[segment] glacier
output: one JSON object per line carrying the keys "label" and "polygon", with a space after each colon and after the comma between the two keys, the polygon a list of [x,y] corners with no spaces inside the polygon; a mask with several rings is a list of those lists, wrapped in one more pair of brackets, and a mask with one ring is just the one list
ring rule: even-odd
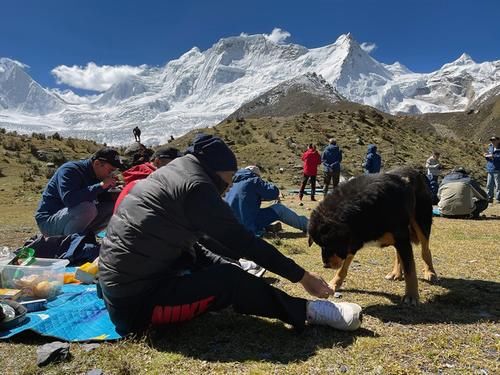
{"label": "glacier", "polygon": [[399,62],[388,64],[379,62],[365,52],[351,34],[343,34],[331,45],[309,49],[303,46],[273,39],[264,34],[242,35],[221,39],[205,51],[195,47],[161,67],[142,66],[138,74],[125,77],[105,91],[94,95],[80,96],[68,90],[44,88],[29,76],[27,66],[21,62],[0,57],[0,127],[25,133],[34,132],[59,133],[65,136],[86,138],[113,145],[128,144],[132,139],[132,128],[137,126],[141,127],[143,140],[150,145],[165,143],[171,136],[179,136],[193,129],[215,125],[241,106],[269,90],[285,82],[313,72],[321,76],[346,100],[368,105],[393,114],[404,113],[411,114],[461,111],[466,110],[500,92],[500,61],[476,63],[467,53],[431,73],[415,73]]}

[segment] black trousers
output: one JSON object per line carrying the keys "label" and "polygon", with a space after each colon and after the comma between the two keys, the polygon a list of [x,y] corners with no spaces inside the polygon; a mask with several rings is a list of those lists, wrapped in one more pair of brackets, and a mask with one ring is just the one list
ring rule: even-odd
{"label": "black trousers", "polygon": [[333,189],[339,184],[340,176],[340,171],[325,171],[323,177],[324,177],[323,188],[323,195],[327,195],[329,189],[329,185],[331,181],[332,183],[332,189]]}
{"label": "black trousers", "polygon": [[303,176],[303,180],[300,188],[299,195],[301,198],[304,194],[304,191],[307,184],[310,178],[311,184],[311,198],[314,198],[315,194],[316,186],[316,176],[308,176],[304,174]]}
{"label": "black trousers", "polygon": [[231,262],[204,249],[196,262],[197,268],[182,276],[167,278],[157,283],[152,290],[134,298],[114,299],[105,296],[106,304],[112,320],[121,334],[139,332],[151,325],[173,324],[188,321],[208,311],[216,311],[231,306],[239,313],[279,319],[294,326],[297,330],[301,330],[305,327],[306,313],[306,299],[289,296],[284,292],[270,285],[265,281],[246,272]]}

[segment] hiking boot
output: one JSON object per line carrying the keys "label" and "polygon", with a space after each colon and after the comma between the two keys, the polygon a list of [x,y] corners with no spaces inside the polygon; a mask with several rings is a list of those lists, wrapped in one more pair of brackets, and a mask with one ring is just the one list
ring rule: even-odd
{"label": "hiking boot", "polygon": [[315,197],[313,196],[311,196],[311,201],[316,201]]}
{"label": "hiking boot", "polygon": [[325,300],[316,300],[307,302],[306,315],[307,322],[311,324],[323,325],[327,325],[339,330],[354,331],[360,327],[362,320],[362,309],[358,304],[345,302],[335,303]]}

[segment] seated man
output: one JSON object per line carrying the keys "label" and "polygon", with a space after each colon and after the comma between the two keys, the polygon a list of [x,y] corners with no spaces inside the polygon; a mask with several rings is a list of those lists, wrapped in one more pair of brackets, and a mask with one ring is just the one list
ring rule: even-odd
{"label": "seated man", "polygon": [[165,168],[161,168],[147,178],[139,181],[125,198],[112,217],[100,250],[99,279],[105,303],[111,319],[121,334],[142,331],[151,325],[173,324],[190,320],[206,312],[218,310],[231,306],[238,313],[281,319],[299,330],[303,329],[306,323],[328,325],[337,329],[356,330],[361,324],[361,307],[352,303],[334,303],[325,300],[309,301],[303,298],[293,297],[235,266],[197,244],[200,238],[205,235],[219,242],[232,253],[232,259],[246,257],[293,282],[300,282],[307,292],[315,297],[326,298],[334,292],[322,278],[305,270],[270,244],[248,232],[235,218],[230,208],[221,198],[231,182],[238,165],[234,154],[220,138],[207,135],[198,135],[188,150],[188,154],[175,160]]}
{"label": "seated man", "polygon": [[457,167],[449,174],[444,177],[439,188],[438,195],[439,201],[438,206],[443,217],[468,218],[478,218],[480,213],[486,209],[488,205],[488,195],[479,185],[476,181],[469,176],[463,167]]}
{"label": "seated man", "polygon": [[122,167],[118,152],[110,148],[103,148],[95,153],[89,160],[68,162],[59,167],[48,183],[44,191],[35,215],[35,219],[40,230],[44,236],[67,235],[75,233],[82,233],[97,232],[106,226],[112,214],[114,203],[106,192],[115,185],[116,181],[113,175],[116,169]]}
{"label": "seated man", "polygon": [[268,225],[275,221],[281,221],[305,233],[307,232],[308,220],[305,216],[300,216],[282,204],[277,203],[265,208],[260,208],[262,201],[270,201],[279,199],[279,190],[277,186],[269,182],[264,181],[260,176],[260,169],[256,166],[249,166],[244,169],[239,170],[234,176],[232,186],[225,197],[226,202],[230,205],[236,217],[240,223],[244,225],[246,229],[255,234],[261,233]]}

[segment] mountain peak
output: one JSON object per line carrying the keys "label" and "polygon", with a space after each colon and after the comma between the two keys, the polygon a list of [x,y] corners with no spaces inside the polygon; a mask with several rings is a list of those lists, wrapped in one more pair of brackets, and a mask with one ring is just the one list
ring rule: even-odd
{"label": "mountain peak", "polygon": [[458,59],[453,62],[453,64],[458,65],[462,65],[475,64],[475,62],[468,53],[463,53]]}

